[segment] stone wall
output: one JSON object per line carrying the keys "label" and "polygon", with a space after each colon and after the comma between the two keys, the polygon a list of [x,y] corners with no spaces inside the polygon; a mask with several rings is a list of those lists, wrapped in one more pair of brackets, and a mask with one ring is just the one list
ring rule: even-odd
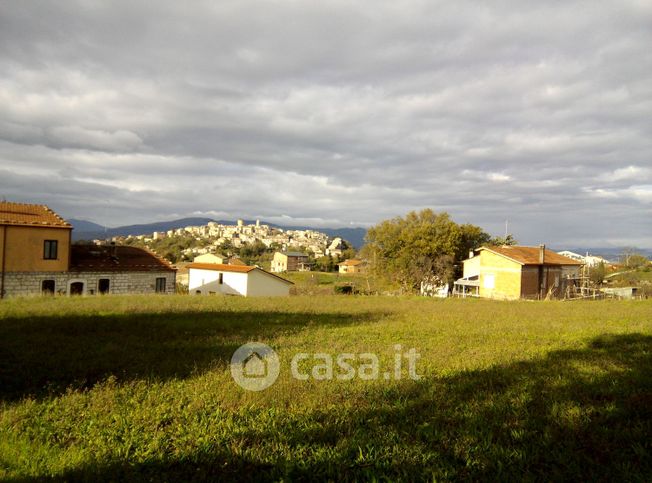
{"label": "stone wall", "polygon": [[165,278],[165,293],[172,295],[175,291],[175,272],[162,271],[160,272],[19,272],[5,273],[4,287],[6,296],[42,295],[42,281],[47,280],[55,280],[55,294],[64,295],[70,294],[70,285],[75,282],[83,282],[83,295],[99,294],[98,285],[100,279],[109,279],[109,294],[156,294],[156,278]]}

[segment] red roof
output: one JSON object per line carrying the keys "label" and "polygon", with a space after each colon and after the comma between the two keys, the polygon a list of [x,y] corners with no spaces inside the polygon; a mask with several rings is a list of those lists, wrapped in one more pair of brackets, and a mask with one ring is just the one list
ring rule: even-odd
{"label": "red roof", "polygon": [[[482,250],[486,250],[505,257],[524,265],[540,265],[540,247],[516,246],[492,246],[479,248]],[[561,255],[545,248],[544,265],[583,265],[583,263]]]}
{"label": "red roof", "polygon": [[72,245],[70,271],[93,272],[103,271],[114,272],[145,272],[176,271],[170,263],[151,252],[137,247],[123,246]]}
{"label": "red roof", "polygon": [[216,264],[206,263],[191,263],[185,267],[191,269],[209,270],[227,272],[244,273],[248,273],[254,270],[258,270],[266,274],[274,277],[288,283],[293,284],[292,282],[255,266],[237,265]]}
{"label": "red roof", "polygon": [[254,266],[238,265],[216,264],[210,263],[190,263],[185,267],[189,269],[192,268],[196,269],[209,270],[229,272],[246,273],[258,268]]}
{"label": "red roof", "polygon": [[52,210],[45,205],[17,203],[2,201],[0,203],[0,225],[20,225],[29,226],[50,227],[72,229],[72,225],[67,222]]}

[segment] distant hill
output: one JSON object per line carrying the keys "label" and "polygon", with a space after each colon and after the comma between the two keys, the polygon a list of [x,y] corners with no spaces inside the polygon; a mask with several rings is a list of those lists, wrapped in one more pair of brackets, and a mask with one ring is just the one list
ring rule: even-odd
{"label": "distant hill", "polygon": [[71,223],[78,232],[104,232],[105,227],[96,223],[85,220],[69,219],[68,222]]}
{"label": "distant hill", "polygon": [[[576,248],[578,247],[562,248],[557,247],[554,251],[559,251],[566,250],[574,252],[581,255],[586,255],[587,251],[591,255],[600,256],[612,262],[619,262],[621,255],[625,252],[625,247],[590,247]],[[649,258],[652,258],[652,249],[645,249],[633,248],[633,250]]]}
{"label": "distant hill", "polygon": [[[209,218],[183,218],[183,219],[145,224],[139,224],[123,226],[111,228],[105,228],[92,222],[72,219],[68,221],[74,226],[73,235],[73,240],[86,240],[110,238],[115,236],[144,235],[153,233],[155,231],[166,231],[187,226],[204,225],[213,220]],[[98,228],[86,229],[92,225]]]}
{"label": "distant hill", "polygon": [[[106,228],[98,224],[89,221],[73,219],[67,220],[74,226],[73,235],[73,241],[110,238],[116,236],[143,235],[150,234],[156,231],[166,231],[191,226],[200,226],[212,221],[226,225],[235,225],[237,221],[229,220],[214,220],[210,218],[183,218],[178,220],[122,226],[111,228]],[[364,244],[365,228],[317,228],[305,226],[284,226],[265,222],[261,220],[261,223],[285,230],[315,230],[326,234],[331,237],[340,237],[348,241],[356,248],[360,248]],[[255,224],[253,220],[244,220],[246,224]]]}

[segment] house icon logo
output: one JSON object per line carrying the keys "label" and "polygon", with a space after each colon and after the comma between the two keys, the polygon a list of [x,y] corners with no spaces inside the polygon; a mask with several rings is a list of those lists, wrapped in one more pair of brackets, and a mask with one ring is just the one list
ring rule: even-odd
{"label": "house icon logo", "polygon": [[252,342],[245,344],[237,349],[232,356],[230,368],[232,376],[236,383],[245,389],[253,391],[261,391],[271,386],[277,380],[280,370],[280,364],[278,356],[273,349],[266,345],[261,343]]}
{"label": "house icon logo", "polygon": [[257,352],[253,352],[243,361],[243,373],[245,377],[256,377],[254,378],[266,377],[268,373],[268,364],[265,358]]}

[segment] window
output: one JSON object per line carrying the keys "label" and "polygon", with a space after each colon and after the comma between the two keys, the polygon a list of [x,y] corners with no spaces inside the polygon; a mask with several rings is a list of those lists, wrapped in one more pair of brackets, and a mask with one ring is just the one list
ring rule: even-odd
{"label": "window", "polygon": [[84,291],[84,282],[81,281],[71,282],[69,289],[69,294],[72,295],[83,295]]}
{"label": "window", "polygon": [[155,289],[156,293],[165,293],[166,291],[166,278],[164,277],[157,277],[156,280]]}
{"label": "window", "polygon": [[53,280],[43,280],[42,283],[42,294],[45,295],[54,295],[55,291],[55,281]]}
{"label": "window", "polygon": [[219,285],[223,284],[223,273],[219,273],[218,282]]}
{"label": "window", "polygon": [[495,287],[495,275],[493,274],[485,274],[484,277],[484,288],[489,289],[494,289]]}
{"label": "window", "polygon": [[49,260],[56,260],[58,253],[58,240],[44,240],[44,259]]}
{"label": "window", "polygon": [[108,294],[110,291],[110,279],[102,278],[104,279],[99,279],[98,284],[98,290],[99,294]]}

